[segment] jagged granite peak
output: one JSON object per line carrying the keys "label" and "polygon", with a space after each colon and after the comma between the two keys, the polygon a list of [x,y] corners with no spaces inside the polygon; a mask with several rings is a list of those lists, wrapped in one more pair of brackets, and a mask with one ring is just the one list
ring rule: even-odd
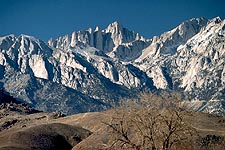
{"label": "jagged granite peak", "polygon": [[109,33],[111,34],[111,38],[112,38],[114,43],[116,44],[114,45],[118,45],[122,44],[122,37],[123,39],[122,35],[123,29],[122,25],[118,22],[115,22],[111,24],[102,32]]}
{"label": "jagged granite peak", "polygon": [[222,20],[220,16],[218,16],[210,20],[210,22],[215,22],[216,24],[221,22]]}
{"label": "jagged granite peak", "polygon": [[118,21],[116,21],[110,24],[109,25],[106,29],[107,32],[112,32],[116,30],[117,31],[124,29],[123,28],[122,24]]}
{"label": "jagged granite peak", "polygon": [[[114,61],[101,51],[93,47],[88,46],[83,48],[79,47],[71,50],[51,47],[42,41],[34,38],[33,36],[21,35],[12,39],[7,49],[4,46],[0,47],[0,68],[2,71],[0,81],[6,91],[18,98],[29,103],[35,107],[44,111],[51,111],[55,109],[62,111],[67,114],[86,110],[88,111],[101,110],[107,108],[110,104],[118,101],[118,99],[125,97],[131,97],[133,88],[154,88],[153,84],[150,79],[142,72],[131,65],[127,66],[118,61]],[[78,97],[78,102],[71,103],[75,97],[74,95],[66,99],[70,102],[59,102],[60,97],[55,96],[45,97],[50,92],[49,88],[58,85],[59,91],[57,92],[68,93],[76,93]],[[90,100],[90,105],[85,107],[85,99]],[[53,101],[56,104],[49,107],[46,106]],[[42,97],[40,90],[46,93]],[[66,109],[70,103],[71,105],[71,109]],[[88,108],[92,105],[96,106],[96,108]],[[137,74],[142,74],[142,76],[137,77]],[[68,35],[63,38],[69,38]],[[77,104],[79,103],[83,104],[80,106]],[[87,31],[79,31],[83,33]],[[96,104],[100,104],[99,108]]]}
{"label": "jagged granite peak", "polygon": [[[191,89],[191,84],[196,81],[194,80],[198,80],[198,76],[197,78],[192,78],[195,76],[201,71],[204,70],[208,72],[209,73],[213,73],[213,70],[216,70],[220,68],[223,63],[224,52],[225,46],[224,40],[225,34],[225,20],[222,21],[222,20],[218,18],[213,18],[215,19],[210,20],[206,27],[197,34],[192,38],[188,40],[186,44],[179,47],[179,51],[177,54],[179,60],[177,64],[182,65],[184,65],[179,63],[185,59],[180,59],[185,52],[186,54],[185,61],[189,63],[189,68],[185,69],[190,69],[189,73],[185,75],[183,79],[184,79],[182,86],[186,88],[184,89],[188,91]],[[219,77],[223,82],[223,75]],[[219,65],[217,69],[215,69],[215,68],[218,64]],[[221,83],[217,83],[219,84],[224,83],[219,81]],[[198,59],[196,59],[196,56],[198,56]],[[196,86],[202,86],[196,84]],[[203,77],[204,82],[206,82]],[[215,80],[215,75],[214,78]]]}
{"label": "jagged granite peak", "polygon": [[[96,32],[100,31],[99,25],[98,27],[97,25],[94,31]],[[89,29],[90,29],[90,28],[89,27]]]}
{"label": "jagged granite peak", "polygon": [[188,40],[186,44],[179,47],[179,50],[175,57],[172,68],[176,68],[180,69],[176,71],[174,69],[173,73],[178,73],[178,71],[184,74],[177,82],[180,82],[180,87],[185,89],[183,90],[188,93],[192,99],[198,99],[208,101],[206,106],[201,109],[202,111],[209,112],[215,112],[220,108],[220,113],[224,113],[224,109],[222,110],[221,108],[224,108],[224,92],[225,87],[224,80],[225,80],[224,75],[224,62],[225,54],[224,56],[225,46],[225,20],[221,20],[221,19],[217,17],[208,21],[207,26],[192,38]]}
{"label": "jagged granite peak", "polygon": [[42,41],[35,38],[31,36],[26,35],[22,35],[13,38],[10,43],[11,43],[9,47],[6,47],[1,45],[0,48],[2,51],[0,52],[0,56],[1,60],[0,65],[6,66],[10,66],[12,68],[16,70],[20,70],[22,74],[23,73],[29,73],[33,74],[37,77],[48,79],[48,73],[46,69],[46,58],[51,56],[52,54],[52,49],[51,49]]}
{"label": "jagged granite peak", "polygon": [[143,49],[142,54],[136,60],[135,58],[134,64],[139,68],[145,72],[146,72],[148,76],[152,78],[156,87],[160,89],[171,89],[172,85],[171,78],[166,71],[165,67],[163,66],[165,61],[168,64],[167,60],[171,61],[170,60],[170,56],[172,56],[176,54],[178,50],[179,47],[184,44],[191,38],[201,31],[207,25],[208,21],[207,19],[203,18],[193,18],[191,19],[186,21],[182,23],[173,29],[167,32],[166,32],[159,36],[156,36],[151,39],[151,43],[147,48]]}
{"label": "jagged granite peak", "polygon": [[78,31],[55,39],[51,39],[46,43],[31,36],[21,35],[17,37],[12,35],[0,37],[0,86],[15,97],[19,99],[27,102],[39,109],[50,111],[61,111],[66,114],[71,114],[76,112],[93,111],[102,110],[108,108],[111,104],[119,101],[119,99],[132,97],[139,92],[146,90],[152,90],[157,91],[166,90],[170,91],[173,90],[181,92],[184,98],[189,99],[188,104],[191,108],[201,111],[220,114],[225,114],[225,101],[224,96],[225,92],[225,61],[225,21],[218,17],[208,20],[204,18],[193,18],[182,23],[173,29],[158,36],[149,39],[145,39],[140,35],[123,27],[120,23],[116,22],[109,25],[106,29],[102,30],[98,28]]}
{"label": "jagged granite peak", "polygon": [[112,38],[114,43],[116,46],[122,44],[123,42],[123,29],[124,29],[122,25],[117,21],[116,21],[112,23],[102,32],[109,33],[111,34],[111,38]]}
{"label": "jagged granite peak", "polygon": [[158,36],[154,36],[151,40],[151,44],[145,49],[143,51],[141,56],[134,61],[138,62],[145,61],[145,59],[147,59],[161,57],[161,55],[172,55],[176,53],[177,51],[177,47],[180,45],[184,44],[185,42],[196,34],[207,24],[208,20],[204,18],[193,18],[191,19],[186,21],[182,23],[178,26],[171,30],[162,34],[163,35]]}
{"label": "jagged granite peak", "polygon": [[[112,23],[104,30],[103,31],[107,33],[111,33],[112,35],[112,39],[114,35],[115,36],[121,35],[121,37],[115,38],[115,42],[117,40],[118,45],[123,43],[127,43],[137,40],[147,41],[146,40],[143,36],[139,35],[139,33],[135,33],[134,31],[131,31],[126,28],[124,28],[120,22],[116,21]],[[123,39],[120,39],[121,38]]]}
{"label": "jagged granite peak", "polygon": [[[224,106],[224,77],[223,73],[224,67],[225,36],[224,27],[225,20],[222,20],[218,17],[208,20],[203,18],[195,19],[191,19],[190,21],[186,21],[176,28],[166,33],[170,33],[179,29],[185,30],[185,28],[180,28],[184,25],[189,27],[196,27],[190,29],[198,29],[187,32],[190,36],[181,42],[177,39],[178,43],[171,44],[166,46],[168,52],[174,52],[172,53],[164,53],[164,43],[160,43],[155,51],[152,44],[143,51],[146,57],[141,57],[136,60],[136,66],[147,73],[148,76],[153,78],[154,84],[157,88],[166,89],[172,89],[184,92],[186,97],[191,100],[196,99],[190,102],[190,107],[196,105],[195,108],[201,111],[213,113],[223,114],[225,113]],[[170,36],[165,36],[165,33],[159,37],[163,36],[164,41],[167,41]],[[159,45],[163,44],[163,46]]]}
{"label": "jagged granite peak", "polygon": [[59,36],[56,40],[50,39],[48,42],[49,46],[56,48],[59,48],[64,50],[79,49],[83,49],[89,47],[93,47],[102,51],[111,57],[125,61],[127,61],[132,60],[140,55],[142,49],[148,46],[149,45],[149,41],[144,38],[137,33],[136,33],[125,28],[118,22],[115,22],[111,24],[106,28],[107,29],[101,30],[97,26],[95,30],[94,30],[90,28],[88,30],[84,30],[76,32],[73,32],[72,35],[67,35],[60,37]]}
{"label": "jagged granite peak", "polygon": [[5,37],[0,37],[0,48],[3,49],[7,49],[13,44],[15,39],[15,35],[11,34],[12,35],[3,36]]}

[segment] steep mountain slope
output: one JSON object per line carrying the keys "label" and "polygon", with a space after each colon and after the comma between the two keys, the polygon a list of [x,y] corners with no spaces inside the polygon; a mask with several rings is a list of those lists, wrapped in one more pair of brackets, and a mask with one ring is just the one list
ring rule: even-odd
{"label": "steep mountain slope", "polygon": [[84,50],[78,47],[71,49],[62,49],[49,47],[42,41],[26,35],[21,35],[17,37],[10,35],[1,38],[0,53],[0,64],[2,72],[1,73],[0,85],[8,92],[15,97],[21,100],[29,103],[36,108],[45,111],[61,111],[64,113],[69,114],[88,111],[98,111],[108,108],[112,104],[117,103],[119,99],[127,97],[133,97],[137,88],[138,89],[147,88],[154,89],[153,82],[146,74],[130,64],[129,65],[125,65],[121,62],[114,60],[98,49],[88,46]]}
{"label": "steep mountain slope", "polygon": [[186,44],[179,47],[178,53],[174,56],[174,60],[172,63],[172,67],[177,69],[172,72],[173,76],[177,76],[178,71],[184,75],[176,82],[180,82],[180,87],[189,94],[191,99],[193,98],[208,101],[206,106],[200,109],[212,113],[217,112],[224,113],[224,105],[225,107],[224,98],[224,91],[225,87],[224,80],[224,67],[225,61],[224,57],[225,45],[225,20],[221,20],[220,18],[215,18],[210,20],[205,28],[192,38],[188,40]]}
{"label": "steep mountain slope", "polygon": [[[146,58],[142,56],[135,60],[136,66],[147,73],[149,77],[152,77],[156,87],[163,89],[168,89],[168,88],[184,92],[186,97],[191,100],[195,100],[190,103],[191,106],[196,105],[194,109],[198,109],[202,111],[213,113],[224,114],[224,81],[223,83],[224,77],[223,73],[224,67],[224,50],[225,40],[224,27],[225,21],[217,17],[206,22],[204,19],[195,19],[198,23],[203,22],[203,26],[199,27],[198,25],[196,28],[196,23],[192,24],[192,29],[197,29],[197,34],[193,34],[192,30],[188,30],[190,34],[188,38],[184,38],[182,42],[179,42],[166,47],[167,53],[165,53],[163,46],[159,46],[154,52],[154,45],[151,45],[142,52],[147,53]],[[180,28],[184,23],[179,26],[173,30],[166,33],[162,35],[165,39],[165,35]],[[166,38],[167,40],[170,36]]]}
{"label": "steep mountain slope", "polygon": [[38,109],[46,111],[61,111],[67,114],[89,111],[97,111],[107,109],[112,104],[117,103],[120,99],[133,97],[138,93],[144,90],[148,90],[159,91],[164,90],[169,91],[174,90],[180,92],[183,97],[193,101],[188,102],[191,108],[202,111],[220,114],[225,114],[224,95],[224,84],[225,80],[224,73],[224,38],[225,34],[224,21],[218,17],[210,20],[203,18],[195,18],[186,21],[170,31],[164,33],[151,39],[146,39],[138,34],[123,27],[118,21],[111,24],[105,29],[100,30],[97,26],[95,30],[91,29],[74,32],[70,35],[66,35],[55,39],[51,39],[46,43],[31,36],[23,35],[18,36],[10,35],[0,38],[0,87],[1,87],[15,97],[32,105]]}
{"label": "steep mountain slope", "polygon": [[163,68],[161,64],[171,59],[170,56],[171,56],[177,53],[177,48],[181,45],[186,43],[188,39],[189,39],[199,32],[207,23],[207,20],[203,18],[197,18],[195,19],[191,19],[187,21],[184,22],[177,27],[173,29],[170,31],[163,33],[162,35],[153,37],[151,45],[144,49],[141,56],[134,61],[137,67],[144,71],[148,74],[148,76],[152,77],[154,81],[156,87],[162,89],[172,88],[171,82],[167,74],[165,73],[167,72],[166,68]]}

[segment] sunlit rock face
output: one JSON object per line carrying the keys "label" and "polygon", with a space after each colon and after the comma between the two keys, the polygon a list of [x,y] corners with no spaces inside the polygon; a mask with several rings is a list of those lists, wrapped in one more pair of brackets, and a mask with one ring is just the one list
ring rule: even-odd
{"label": "sunlit rock face", "polygon": [[194,100],[192,106],[198,100],[198,109],[202,111],[221,114],[224,113],[224,92],[224,65],[225,35],[224,28],[225,21],[220,19],[219,17],[213,18],[215,19],[207,20],[202,18],[192,19],[183,23],[176,28],[170,31],[165,33],[158,37],[154,37],[151,45],[145,49],[140,57],[135,60],[135,64],[142,70],[146,72],[148,76],[153,78],[154,83],[157,88],[165,89],[172,88],[175,90],[184,92],[186,97],[191,100]]}
{"label": "sunlit rock face", "polygon": [[104,52],[107,55],[113,58],[116,58],[122,61],[128,61],[138,57],[141,53],[142,50],[147,47],[150,43],[150,41],[144,38],[137,33],[136,33],[125,28],[118,22],[115,22],[111,24],[106,28],[107,29],[101,30],[97,26],[95,30],[90,28],[88,30],[84,30],[76,32],[73,32],[72,35],[66,35],[58,38],[54,40],[52,39],[49,40],[48,43],[51,47],[58,48],[66,50],[79,48],[84,49],[87,47],[93,47]]}
{"label": "sunlit rock face", "polygon": [[34,106],[39,109],[47,111],[61,111],[68,114],[79,112],[103,110],[109,108],[111,104],[115,103],[124,98],[132,98],[139,92],[147,90],[158,91],[163,90],[180,92],[184,97],[190,100],[188,103],[193,109],[201,111],[220,114],[224,114],[225,64],[224,54],[225,50],[225,21],[217,17],[209,20],[202,18],[193,18],[182,23],[173,29],[159,36],[155,36],[151,39],[147,39],[136,33],[125,28],[118,22],[114,22],[104,29],[97,28],[78,31],[55,39],[51,39],[46,43],[31,36],[23,35],[17,36],[11,35],[0,37],[0,86],[13,96]]}

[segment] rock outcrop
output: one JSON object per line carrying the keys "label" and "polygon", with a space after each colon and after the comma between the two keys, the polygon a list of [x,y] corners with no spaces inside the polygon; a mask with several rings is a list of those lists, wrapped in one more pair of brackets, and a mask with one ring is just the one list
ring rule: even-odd
{"label": "rock outcrop", "polygon": [[15,97],[30,104],[39,109],[46,111],[61,111],[66,114],[107,109],[111,104],[116,103],[123,98],[129,98],[144,90],[174,90],[182,93],[185,98],[190,100],[190,106],[201,111],[221,114],[225,114],[224,99],[225,80],[224,57],[224,48],[225,32],[224,21],[218,17],[210,20],[202,18],[195,18],[186,21],[170,31],[164,33],[151,39],[146,39],[138,34],[123,27],[119,22],[115,22],[109,25],[106,29],[101,30],[98,28],[79,31],[68,35],[49,40],[48,44],[31,36],[23,35],[18,36],[10,35],[0,38],[0,86]]}

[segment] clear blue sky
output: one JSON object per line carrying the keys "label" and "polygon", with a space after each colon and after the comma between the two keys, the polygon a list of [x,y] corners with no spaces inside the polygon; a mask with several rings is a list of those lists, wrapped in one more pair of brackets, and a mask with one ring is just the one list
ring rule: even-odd
{"label": "clear blue sky", "polygon": [[51,37],[55,38],[59,36],[72,33],[73,31],[77,31],[81,29],[87,29],[91,26],[93,28],[98,25],[102,29],[106,27],[111,23],[118,20],[125,27],[139,33],[145,37],[150,38],[155,35],[159,35],[165,31],[172,29],[185,20],[195,17],[204,17],[208,19],[218,16],[225,20],[225,0],[0,0],[0,36],[6,35],[11,33],[16,35],[23,34],[31,35],[46,41]]}

